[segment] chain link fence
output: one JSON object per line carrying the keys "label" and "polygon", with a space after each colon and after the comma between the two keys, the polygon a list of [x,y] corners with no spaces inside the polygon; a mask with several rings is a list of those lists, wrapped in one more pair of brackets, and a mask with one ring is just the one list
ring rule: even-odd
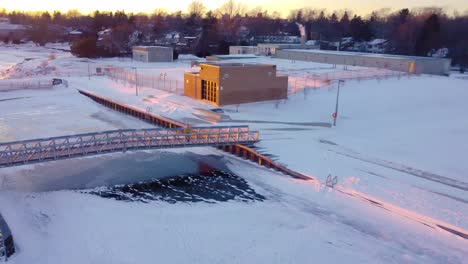
{"label": "chain link fence", "polygon": [[370,80],[374,79],[379,80],[393,78],[401,78],[407,76],[409,78],[410,74],[403,72],[394,71],[381,69],[358,69],[354,70],[344,70],[320,73],[310,73],[306,72],[303,74],[289,74],[289,93],[296,93],[302,90],[309,88],[317,88],[326,87],[337,81],[341,80],[345,81],[354,80],[360,81],[361,80]]}
{"label": "chain link fence", "polygon": [[0,83],[0,91],[8,91],[26,89],[49,89],[53,87],[53,83],[52,79],[50,80],[11,80],[5,79],[7,80],[1,80]]}
{"label": "chain link fence", "polygon": [[153,74],[142,74],[137,72],[137,70],[131,70],[123,68],[110,67],[103,70],[103,74],[115,81],[122,81],[130,85],[136,85],[140,87],[156,89],[176,94],[183,94],[183,83],[180,81],[167,78],[167,73],[160,73],[159,75]]}

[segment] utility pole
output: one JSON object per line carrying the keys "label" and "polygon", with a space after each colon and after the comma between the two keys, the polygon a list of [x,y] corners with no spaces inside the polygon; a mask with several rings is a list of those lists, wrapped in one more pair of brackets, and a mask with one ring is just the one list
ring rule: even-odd
{"label": "utility pole", "polygon": [[336,126],[336,122],[338,115],[339,96],[340,92],[340,84],[345,82],[343,80],[339,80],[338,82],[337,95],[336,100],[335,111],[333,115],[333,126]]}

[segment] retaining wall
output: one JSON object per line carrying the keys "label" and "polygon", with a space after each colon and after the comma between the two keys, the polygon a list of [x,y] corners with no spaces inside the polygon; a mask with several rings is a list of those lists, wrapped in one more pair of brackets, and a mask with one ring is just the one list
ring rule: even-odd
{"label": "retaining wall", "polygon": [[[95,101],[112,109],[135,117],[147,122],[161,127],[170,128],[187,128],[188,125],[178,121],[148,113],[136,108],[108,99],[87,91],[79,90],[80,93],[91,98]],[[249,160],[267,168],[270,168],[290,176],[297,179],[306,180],[312,180],[311,178],[289,169],[276,163],[267,157],[246,146],[237,144],[235,145],[228,145],[216,147],[219,149],[245,159]]]}

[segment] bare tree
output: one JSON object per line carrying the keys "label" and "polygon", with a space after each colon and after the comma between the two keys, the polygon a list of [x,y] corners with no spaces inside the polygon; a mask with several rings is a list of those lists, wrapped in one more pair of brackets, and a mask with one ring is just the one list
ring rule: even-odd
{"label": "bare tree", "polygon": [[196,0],[191,3],[190,3],[188,7],[188,11],[189,15],[194,15],[198,17],[202,17],[204,13],[205,13],[207,9],[206,6],[200,1]]}
{"label": "bare tree", "polygon": [[234,0],[227,0],[218,10],[219,15],[221,16],[226,15],[230,18],[232,18],[236,16],[237,15],[244,15],[247,11],[247,5],[242,2],[238,2]]}

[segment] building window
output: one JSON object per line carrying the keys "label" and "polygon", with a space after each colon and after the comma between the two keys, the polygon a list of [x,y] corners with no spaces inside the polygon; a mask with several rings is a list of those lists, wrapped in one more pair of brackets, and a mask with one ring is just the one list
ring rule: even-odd
{"label": "building window", "polygon": [[202,80],[201,99],[206,100],[217,103],[217,83],[213,81]]}

